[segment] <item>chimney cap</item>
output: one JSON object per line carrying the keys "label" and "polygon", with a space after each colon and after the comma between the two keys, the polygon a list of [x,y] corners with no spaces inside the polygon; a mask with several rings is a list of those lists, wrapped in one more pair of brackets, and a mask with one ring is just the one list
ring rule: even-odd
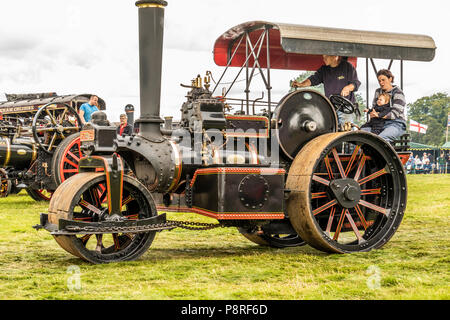
{"label": "chimney cap", "polygon": [[140,8],[143,8],[148,6],[165,7],[168,5],[167,1],[161,0],[141,0],[136,2],[136,6]]}

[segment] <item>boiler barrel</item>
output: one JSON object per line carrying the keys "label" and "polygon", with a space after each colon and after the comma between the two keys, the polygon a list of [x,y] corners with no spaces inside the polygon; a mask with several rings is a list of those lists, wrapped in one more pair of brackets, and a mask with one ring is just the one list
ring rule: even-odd
{"label": "boiler barrel", "polygon": [[23,145],[11,144],[9,139],[0,137],[0,167],[4,168],[8,167],[12,167],[17,170],[28,169],[31,165],[32,162],[36,159],[37,155],[37,150],[28,146]]}

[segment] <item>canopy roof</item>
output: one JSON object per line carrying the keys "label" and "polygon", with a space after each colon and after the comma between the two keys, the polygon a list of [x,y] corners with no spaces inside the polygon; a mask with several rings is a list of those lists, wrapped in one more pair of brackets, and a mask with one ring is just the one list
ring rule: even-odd
{"label": "canopy roof", "polygon": [[412,142],[410,142],[410,150],[416,150],[414,151],[423,150],[436,150],[440,148],[438,147],[432,146],[418,143]]}
{"label": "canopy roof", "polygon": [[[228,30],[217,39],[214,46],[214,62],[220,66],[226,66],[236,47],[241,37],[248,33],[252,43],[256,42],[264,30],[271,29],[269,38],[270,58],[270,67],[274,69],[305,70],[315,70],[323,64],[321,54],[354,57],[422,61],[430,61],[434,59],[436,46],[432,37],[421,35],[393,33],[330,28],[259,21],[249,21],[236,26]],[[246,49],[244,44],[236,53],[231,62],[231,66],[242,66],[246,58]],[[261,67],[266,68],[264,56],[260,58]],[[261,55],[267,51],[267,44],[262,50]],[[356,59],[348,60],[355,65]]]}
{"label": "canopy roof", "polygon": [[450,150],[450,141],[447,142],[443,145],[442,145],[440,149]]}

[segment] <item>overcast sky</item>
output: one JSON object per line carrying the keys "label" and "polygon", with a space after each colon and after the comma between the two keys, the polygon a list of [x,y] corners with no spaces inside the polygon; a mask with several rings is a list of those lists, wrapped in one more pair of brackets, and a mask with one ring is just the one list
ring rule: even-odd
{"label": "overcast sky", "polygon": [[[5,100],[4,93],[56,92],[61,95],[76,93],[95,93],[106,100],[109,119],[116,122],[125,105],[130,103],[136,106],[138,116],[139,102],[137,10],[133,0],[22,0],[18,1],[0,1],[0,100]],[[223,68],[215,66],[212,53],[214,42],[220,35],[231,27],[247,21],[256,20],[352,29],[420,34],[430,35],[437,44],[436,58],[431,62],[405,62],[405,77],[404,90],[409,103],[423,96],[442,91],[450,93],[450,42],[449,38],[450,24],[448,15],[450,4],[449,0],[407,1],[361,1],[243,0],[169,0],[165,13],[165,31],[161,107],[162,116],[173,116],[177,118],[187,90],[180,87],[180,83],[188,84],[198,74],[203,74],[208,70],[212,71],[215,78],[219,78]],[[271,77],[275,100],[279,100],[288,90],[289,81],[298,75],[299,71],[282,71],[274,70]],[[361,81],[365,83],[365,64],[362,60],[357,69]],[[375,75],[370,67],[370,97],[376,88]],[[376,60],[377,68],[387,67],[390,61]],[[261,88],[252,90],[252,97],[256,98],[261,95]],[[399,74],[399,62],[392,67],[393,74]],[[365,85],[359,89],[365,98]]]}

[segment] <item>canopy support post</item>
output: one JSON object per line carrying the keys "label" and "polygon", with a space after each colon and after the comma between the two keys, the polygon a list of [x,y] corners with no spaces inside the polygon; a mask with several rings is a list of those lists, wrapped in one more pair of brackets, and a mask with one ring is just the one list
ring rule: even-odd
{"label": "canopy support post", "polygon": [[244,37],[243,35],[239,41],[238,45],[237,45],[235,50],[228,61],[227,65],[219,80],[216,84],[213,90],[212,89],[212,93],[214,93],[224,76],[230,66],[233,59],[239,48]]}
{"label": "canopy support post", "polygon": [[270,61],[270,31],[271,27],[270,26],[266,26],[266,30],[267,36],[266,34],[267,46],[267,82],[268,102],[268,107],[269,123],[271,123],[271,117],[272,119],[271,110],[271,89],[272,89],[271,85],[270,68],[271,68]]}
{"label": "canopy support post", "polygon": [[[265,33],[262,33],[255,46],[256,47],[252,47],[250,42],[248,42],[250,45],[251,55],[253,55],[255,59],[255,64],[257,64],[258,62],[258,68],[259,67],[258,59],[260,51],[264,42],[264,37]],[[229,92],[230,92],[234,84],[237,80],[238,78],[245,66],[248,62],[250,58],[250,56],[246,57],[246,61],[245,61],[237,75],[232,82],[227,92],[226,92],[225,96],[227,96]],[[258,46],[259,45],[260,46],[257,55],[255,55],[255,50]],[[250,77],[251,78],[253,77],[254,68],[253,67],[252,73]],[[230,58],[229,64],[231,64],[231,60]],[[235,52],[236,52],[238,48],[237,47]],[[250,83],[251,80],[249,80],[249,85]],[[223,75],[221,78],[222,79]],[[220,84],[220,79],[219,82]]]}
{"label": "canopy support post", "polygon": [[403,60],[400,60],[400,68],[401,82],[400,87],[401,85],[401,89],[403,92],[403,86],[404,88],[403,81]]}
{"label": "canopy support post", "polygon": [[391,58],[388,68],[388,70],[391,70],[392,65],[394,60],[392,59]]}
{"label": "canopy support post", "polygon": [[[366,109],[369,110],[369,60],[370,59],[366,58]],[[369,114],[367,114],[367,121],[369,121]]]}
{"label": "canopy support post", "polygon": [[374,62],[373,58],[370,58],[371,63],[374,71],[376,75],[378,72]]}
{"label": "canopy support post", "polygon": [[246,87],[245,91],[246,97],[246,111],[248,115],[249,113],[249,95],[250,91],[249,88],[250,86],[249,73],[249,49],[248,43],[249,39],[249,35],[248,30],[245,35],[246,37],[246,65],[245,63],[246,69]]}

